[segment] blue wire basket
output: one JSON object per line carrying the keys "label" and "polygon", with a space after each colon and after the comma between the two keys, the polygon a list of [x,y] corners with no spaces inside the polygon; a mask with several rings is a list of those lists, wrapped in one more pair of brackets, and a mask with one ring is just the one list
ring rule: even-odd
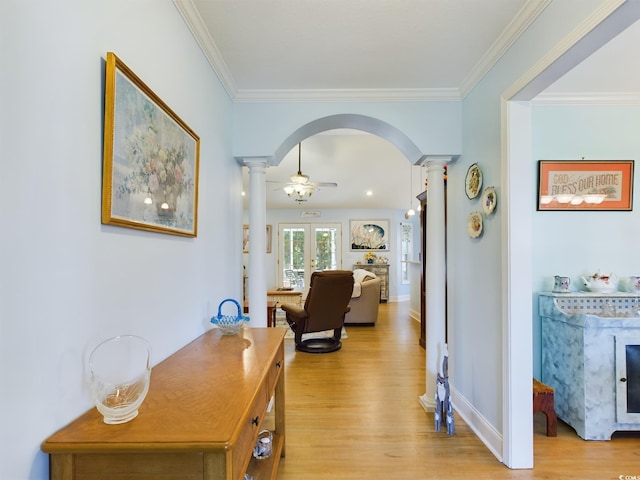
{"label": "blue wire basket", "polygon": [[[236,300],[228,298],[224,300],[219,304],[217,316],[211,317],[211,323],[218,326],[224,335],[233,335],[238,334],[244,323],[250,320],[248,316],[243,316],[240,304]],[[222,306],[227,302],[231,302],[237,306],[237,315],[222,315]]]}

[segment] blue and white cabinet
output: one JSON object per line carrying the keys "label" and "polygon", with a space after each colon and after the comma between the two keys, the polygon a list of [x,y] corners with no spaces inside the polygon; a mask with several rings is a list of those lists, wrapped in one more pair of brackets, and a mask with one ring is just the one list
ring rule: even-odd
{"label": "blue and white cabinet", "polygon": [[609,440],[614,431],[631,430],[640,430],[640,316],[640,295],[620,292],[606,294],[582,292],[567,293],[540,293],[538,297],[542,334],[542,382],[554,388],[555,409],[558,417],[573,427],[580,437],[587,440]]}

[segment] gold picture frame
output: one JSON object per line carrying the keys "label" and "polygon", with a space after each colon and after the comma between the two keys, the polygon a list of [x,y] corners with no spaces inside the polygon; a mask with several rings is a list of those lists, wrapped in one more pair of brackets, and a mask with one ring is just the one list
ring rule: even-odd
{"label": "gold picture frame", "polygon": [[105,224],[189,237],[197,237],[198,178],[200,138],[138,77],[112,52],[108,52],[106,60],[102,205],[102,223]]}

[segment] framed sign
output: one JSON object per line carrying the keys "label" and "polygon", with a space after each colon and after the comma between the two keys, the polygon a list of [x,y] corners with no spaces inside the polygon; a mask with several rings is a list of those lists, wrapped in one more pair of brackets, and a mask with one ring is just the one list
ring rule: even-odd
{"label": "framed sign", "polygon": [[389,251],[389,220],[350,220],[350,250],[364,250]]}
{"label": "framed sign", "polygon": [[102,223],[112,225],[191,237],[197,236],[197,203],[198,195],[199,137],[112,52],[108,52],[106,62],[102,211]]}
{"label": "framed sign", "polygon": [[632,210],[633,178],[634,160],[593,161],[577,160],[562,160],[558,161],[540,160],[538,167],[538,210],[558,210],[565,211],[576,210],[591,211]]}

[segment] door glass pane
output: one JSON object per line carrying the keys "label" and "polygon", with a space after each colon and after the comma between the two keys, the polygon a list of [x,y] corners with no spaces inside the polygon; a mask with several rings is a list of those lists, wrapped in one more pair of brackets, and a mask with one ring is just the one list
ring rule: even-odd
{"label": "door glass pane", "polygon": [[410,284],[409,273],[409,266],[408,262],[412,260],[413,242],[413,224],[409,223],[401,223],[401,273],[401,284]]}
{"label": "door glass pane", "polygon": [[337,255],[338,236],[336,227],[315,227],[315,265],[314,269],[317,271],[328,270],[336,270],[338,262]]}
{"label": "door glass pane", "polygon": [[282,231],[283,245],[282,271],[283,285],[287,287],[303,288],[304,286],[300,279],[300,272],[304,275],[305,267],[305,228],[288,228],[284,227]]}

